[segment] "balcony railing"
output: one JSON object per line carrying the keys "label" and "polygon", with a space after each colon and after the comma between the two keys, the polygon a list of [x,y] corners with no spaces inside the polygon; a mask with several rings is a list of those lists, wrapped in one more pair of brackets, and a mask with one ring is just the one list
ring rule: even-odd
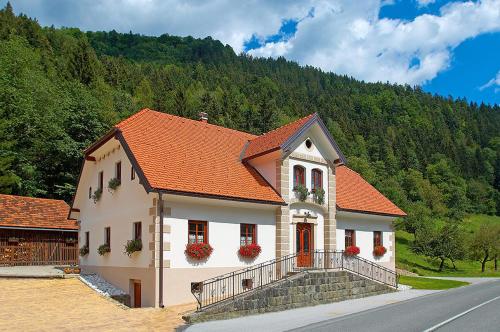
{"label": "balcony railing", "polygon": [[198,310],[202,310],[226,300],[233,299],[240,295],[288,278],[298,272],[314,270],[345,270],[355,273],[372,280],[397,288],[397,274],[393,271],[368,260],[355,256],[346,256],[343,251],[333,251],[317,250],[312,252],[302,253],[296,253],[249,267],[199,282],[191,282],[191,291],[198,303]]}

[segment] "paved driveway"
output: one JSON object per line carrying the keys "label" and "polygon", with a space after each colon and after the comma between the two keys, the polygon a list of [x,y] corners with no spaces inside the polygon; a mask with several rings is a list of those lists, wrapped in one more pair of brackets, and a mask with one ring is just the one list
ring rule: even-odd
{"label": "paved driveway", "polygon": [[181,313],[194,307],[192,305],[180,306],[162,310],[151,308],[131,309],[125,308],[115,302],[96,293],[77,279],[22,279],[0,278],[0,331],[49,331],[60,330],[64,331],[83,330],[118,331],[122,330],[149,331],[154,330],[171,331],[182,324]]}

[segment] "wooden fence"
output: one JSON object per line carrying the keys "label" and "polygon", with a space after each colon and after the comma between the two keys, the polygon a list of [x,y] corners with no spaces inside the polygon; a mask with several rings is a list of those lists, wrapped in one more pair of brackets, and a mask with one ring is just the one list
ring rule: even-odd
{"label": "wooden fence", "polygon": [[78,264],[78,245],[77,240],[78,236],[76,232],[44,231],[0,229],[0,266],[31,265],[61,265]]}

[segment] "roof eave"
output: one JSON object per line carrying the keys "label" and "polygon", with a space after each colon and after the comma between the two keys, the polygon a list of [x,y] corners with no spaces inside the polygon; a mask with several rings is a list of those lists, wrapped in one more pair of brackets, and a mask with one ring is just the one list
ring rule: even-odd
{"label": "roof eave", "polygon": [[362,210],[356,209],[352,209],[340,208],[337,204],[337,210],[339,211],[355,213],[364,214],[374,215],[392,217],[405,217],[407,216],[406,213],[400,214],[388,213],[372,211]]}

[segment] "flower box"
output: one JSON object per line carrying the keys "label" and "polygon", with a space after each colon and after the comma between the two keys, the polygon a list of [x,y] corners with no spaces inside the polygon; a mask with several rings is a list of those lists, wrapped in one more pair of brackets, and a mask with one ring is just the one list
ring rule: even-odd
{"label": "flower box", "polygon": [[97,250],[99,255],[103,256],[105,254],[110,252],[110,246],[107,244],[101,244],[103,245],[99,246]]}
{"label": "flower box", "polygon": [[261,250],[261,249],[260,245],[256,244],[251,244],[247,245],[242,245],[238,251],[239,255],[242,257],[247,258],[251,258],[251,259],[255,258],[260,254]]}
{"label": "flower box", "polygon": [[373,251],[373,255],[377,257],[380,257],[384,255],[387,251],[387,249],[383,246],[375,246]]}
{"label": "flower box", "polygon": [[345,249],[344,254],[347,256],[355,256],[359,254],[360,252],[360,248],[356,246],[350,246]]}
{"label": "flower box", "polygon": [[213,250],[213,248],[207,243],[191,243],[186,245],[186,247],[185,254],[191,258],[194,259],[198,260],[202,260],[208,258],[211,254]]}
{"label": "flower box", "polygon": [[124,253],[128,255],[130,257],[134,252],[141,251],[142,249],[142,242],[140,239],[137,239],[133,240],[128,240],[124,247]]}
{"label": "flower box", "polygon": [[82,257],[87,255],[89,253],[89,249],[87,245],[82,246],[79,250],[80,256],[82,256]]}

